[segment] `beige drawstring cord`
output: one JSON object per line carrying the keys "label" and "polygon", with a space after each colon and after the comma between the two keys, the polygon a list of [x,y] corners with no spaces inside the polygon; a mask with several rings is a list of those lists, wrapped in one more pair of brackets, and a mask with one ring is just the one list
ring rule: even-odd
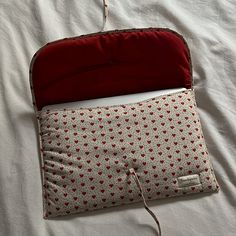
{"label": "beige drawstring cord", "polygon": [[108,15],[108,5],[107,0],[103,0],[103,6],[104,12],[103,10],[104,14],[104,21],[102,31],[104,31],[106,26]]}
{"label": "beige drawstring cord", "polygon": [[145,200],[145,197],[144,197],[142,188],[137,175],[134,169],[132,168],[130,168],[129,171],[132,176],[134,179],[140,191],[142,198],[145,208],[151,216],[152,216],[156,223],[158,227],[157,235],[160,236],[161,236],[161,229],[160,224],[157,218],[154,213],[150,210]]}

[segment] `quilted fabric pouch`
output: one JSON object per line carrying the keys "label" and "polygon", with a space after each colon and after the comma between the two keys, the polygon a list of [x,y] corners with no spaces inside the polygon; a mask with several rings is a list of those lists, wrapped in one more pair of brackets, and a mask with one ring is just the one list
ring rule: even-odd
{"label": "quilted fabric pouch", "polygon": [[[159,223],[153,212],[148,207],[145,201],[203,192],[213,192],[218,191],[219,187],[214,174],[204,139],[196,105],[192,83],[192,76],[190,54],[186,43],[182,36],[171,30],[159,28],[149,28],[118,31],[113,31],[65,39],[49,43],[38,51],[33,58],[30,71],[31,85],[36,115],[38,120],[42,170],[44,217],[46,218],[76,213],[136,202],[143,201],[146,208],[156,221],[160,230]],[[166,89],[185,88],[179,91],[152,97],[141,101],[118,105],[81,108],[77,106],[67,108],[66,103],[91,99]],[[61,103],[60,107],[52,106]]]}

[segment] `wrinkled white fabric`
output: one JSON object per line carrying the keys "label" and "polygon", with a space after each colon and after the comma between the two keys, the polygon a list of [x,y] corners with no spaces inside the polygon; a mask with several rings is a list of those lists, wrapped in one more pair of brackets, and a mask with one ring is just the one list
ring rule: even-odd
{"label": "wrinkled white fabric", "polygon": [[[36,132],[36,121],[34,116],[29,85],[28,70],[30,60],[36,50],[49,41],[99,31],[103,28],[103,20],[102,1],[96,0],[47,1],[37,0],[23,0],[19,1],[7,0],[0,0],[0,156],[0,235],[13,236],[86,235],[101,236],[136,235],[155,236],[155,224],[140,204],[95,212],[77,216],[63,217],[53,220],[43,220],[42,215],[42,193]],[[152,210],[157,212],[163,228],[163,235],[188,236],[206,235],[211,236],[234,236],[236,231],[236,167],[236,128],[235,124],[236,84],[236,46],[235,42],[236,34],[236,2],[232,0],[196,0],[188,1],[168,0],[164,1],[148,0],[144,1],[138,0],[109,0],[109,17],[105,29],[114,29],[148,27],[169,27],[182,34],[188,42],[191,52],[193,64],[194,85],[199,112],[207,145],[221,190],[218,194],[206,194],[175,199],[161,200],[151,203]]]}

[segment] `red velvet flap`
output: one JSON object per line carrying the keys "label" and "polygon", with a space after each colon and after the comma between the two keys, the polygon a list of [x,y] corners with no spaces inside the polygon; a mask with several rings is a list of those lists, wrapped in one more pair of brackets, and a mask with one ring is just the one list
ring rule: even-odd
{"label": "red velvet flap", "polygon": [[30,72],[32,91],[37,109],[41,110],[43,106],[48,105],[104,97],[128,94],[170,88],[184,87],[191,88],[192,84],[192,77],[190,53],[186,43],[181,35],[168,29],[156,28],[150,28],[146,29],[138,29],[114,31],[100,33],[65,39],[49,43],[38,51],[32,59]]}

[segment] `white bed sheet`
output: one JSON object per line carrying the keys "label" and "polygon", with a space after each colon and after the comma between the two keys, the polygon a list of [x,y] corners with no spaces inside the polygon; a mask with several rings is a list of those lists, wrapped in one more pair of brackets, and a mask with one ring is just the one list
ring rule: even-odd
{"label": "white bed sheet", "polygon": [[[47,0],[0,0],[0,236],[62,236],[66,235],[75,236],[123,236],[155,235],[155,225],[152,219],[142,207],[138,204],[67,217],[63,217],[53,220],[43,220],[42,215],[42,196],[38,149],[36,131],[36,124],[34,116],[29,85],[28,70],[30,60],[36,50],[49,41],[99,31],[102,27],[102,0],[72,0],[68,1],[58,0],[51,1]],[[236,84],[236,0],[167,0],[163,1],[151,0],[109,0],[110,12],[107,29],[114,29],[148,27],[169,27],[179,32],[186,38],[191,51],[193,66],[194,84],[199,111],[207,144],[221,189],[218,194],[203,194],[157,201],[150,203],[153,210],[158,214],[162,227],[163,235],[188,236],[197,236],[201,235],[212,236],[236,236]]]}

